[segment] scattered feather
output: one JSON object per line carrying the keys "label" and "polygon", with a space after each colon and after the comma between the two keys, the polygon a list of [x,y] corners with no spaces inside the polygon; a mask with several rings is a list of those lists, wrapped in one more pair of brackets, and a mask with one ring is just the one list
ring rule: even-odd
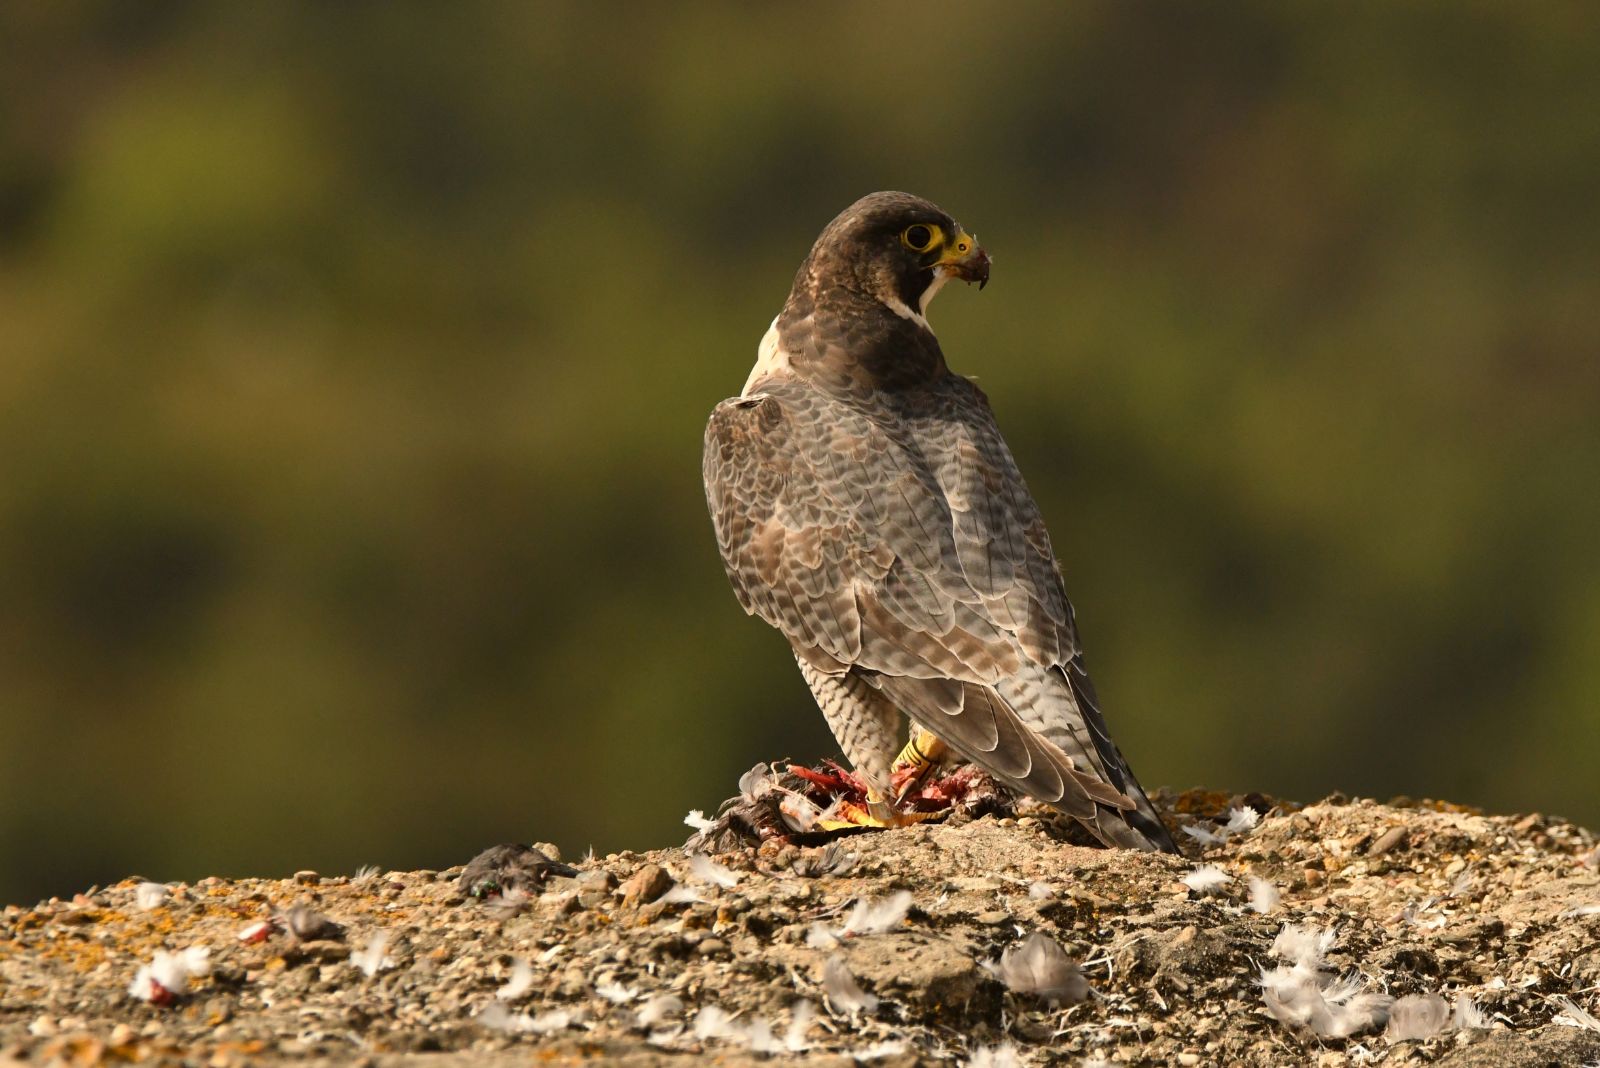
{"label": "scattered feather", "polygon": [[741,794],[746,801],[752,803],[763,797],[777,786],[777,778],[768,764],[763,762],[757,764],[741,776],[738,783]]}
{"label": "scattered feather", "polygon": [[297,941],[338,940],[343,939],[344,927],[306,905],[301,904],[275,916],[278,926],[288,931]]}
{"label": "scattered feather", "polygon": [[809,1000],[803,999],[795,1002],[791,1012],[791,1020],[785,1033],[784,1046],[787,1052],[795,1053],[807,1051],[811,1046],[806,1040],[806,1036],[816,1016],[816,1005]]}
{"label": "scattered feather", "polygon": [[1277,957],[1291,961],[1304,969],[1312,970],[1321,968],[1327,951],[1331,948],[1337,937],[1337,928],[1319,929],[1312,925],[1300,925],[1286,923],[1275,939],[1270,951]]}
{"label": "scattered feather", "polygon": [[1487,1030],[1492,1026],[1489,1018],[1475,1002],[1462,993],[1457,995],[1452,1016],[1452,1023],[1455,1028],[1461,1030]]}
{"label": "scattered feather", "polygon": [[838,841],[829,843],[819,851],[803,855],[792,862],[791,869],[793,873],[802,877],[813,878],[828,875],[844,875],[854,868],[859,859],[859,854],[852,852],[846,852]]}
{"label": "scattered feather", "polygon": [[700,892],[684,884],[675,884],[659,897],[657,901],[666,905],[696,903],[706,900]]}
{"label": "scattered feather", "polygon": [[[497,893],[483,899],[482,906],[495,919],[503,922],[517,915],[533,901],[533,894],[521,886],[506,886]],[[574,896],[571,891],[554,899]]]}
{"label": "scattered feather", "polygon": [[350,962],[370,978],[383,969],[394,967],[395,961],[385,951],[391,936],[389,930],[378,930],[371,935],[362,950],[352,951]]}
{"label": "scattered feather", "polygon": [[635,999],[638,995],[637,991],[626,987],[617,982],[613,981],[595,986],[595,994],[613,1004],[624,1004]]}
{"label": "scattered feather", "polygon": [[1054,891],[1048,884],[1041,881],[1035,881],[1029,885],[1027,895],[1030,900],[1037,901],[1047,900],[1054,896]]}
{"label": "scattered feather", "polygon": [[1408,924],[1426,930],[1435,930],[1443,928],[1447,921],[1444,915],[1440,914],[1430,919],[1422,919],[1420,915],[1438,903],[1438,898],[1430,897],[1419,902],[1408,904],[1402,912],[1400,918]]}
{"label": "scattered feather", "polygon": [[497,1001],[488,1005],[475,1015],[480,1024],[495,1030],[513,1032],[520,1030],[517,1021],[530,1019],[525,1013],[515,1016],[502,1003]]}
{"label": "scattered feather", "polygon": [[1443,997],[1436,994],[1408,995],[1395,1000],[1390,1007],[1386,1037],[1392,1043],[1404,1041],[1417,1041],[1429,1039],[1445,1031],[1450,1025],[1450,1007]]}
{"label": "scattered feather", "polygon": [[144,882],[136,886],[134,895],[136,907],[143,911],[149,911],[161,905],[167,897],[169,889],[166,884],[151,882]]}
{"label": "scattered feather", "polygon": [[976,1048],[966,1062],[967,1068],[1023,1068],[1024,1063],[1021,1059],[1014,1045],[1009,1042],[1003,1042],[995,1046]]}
{"label": "scattered feather", "polygon": [[1244,834],[1258,826],[1261,816],[1251,807],[1236,807],[1230,809],[1229,818],[1223,829],[1226,835]]}
{"label": "scattered feather", "polygon": [[1600,904],[1584,904],[1567,910],[1561,914],[1561,918],[1573,918],[1586,917],[1591,915],[1600,914]]}
{"label": "scattered feather", "polygon": [[743,1039],[746,1033],[743,1027],[738,1024],[730,1013],[716,1005],[708,1005],[701,1008],[696,1015],[693,1027],[693,1033],[696,1039],[703,1041],[711,1039]]}
{"label": "scattered feather", "polygon": [[744,1039],[752,1052],[762,1054],[772,1054],[785,1052],[784,1048],[775,1038],[770,1021],[763,1017],[755,1017],[750,1020],[745,1029]]}
{"label": "scattered feather", "polygon": [[1251,874],[1248,880],[1250,894],[1249,903],[1250,909],[1263,915],[1272,913],[1280,904],[1280,893],[1274,885],[1265,879]]}
{"label": "scattered feather", "polygon": [[[707,1005],[697,1013],[693,1028],[694,1037],[701,1041],[716,1039],[744,1044],[753,1052],[761,1054],[776,1054],[796,1051],[806,1048],[803,1042],[797,1047],[793,1043],[793,1025],[790,1036],[781,1042],[776,1038],[770,1021],[763,1017],[754,1017],[744,1022],[718,1006]],[[799,1018],[799,1008],[795,1017]]]}
{"label": "scattered feather", "polygon": [[496,991],[496,998],[502,1001],[513,1001],[527,993],[534,983],[535,974],[530,964],[525,959],[517,958],[513,961],[512,972],[506,983]]}
{"label": "scattered feather", "polygon": [[1275,956],[1292,962],[1291,966],[1261,970],[1262,995],[1269,1013],[1283,1024],[1325,1038],[1345,1038],[1386,1023],[1393,999],[1384,993],[1366,991],[1364,978],[1356,974],[1341,978],[1329,975],[1323,960],[1336,939],[1336,928],[1321,929],[1285,923],[1270,949]]}
{"label": "scattered feather", "polygon": [[833,948],[840,944],[842,940],[840,934],[821,922],[814,922],[808,930],[806,941],[807,947],[815,949],[828,949]]}
{"label": "scattered feather", "polygon": [[684,1002],[674,994],[659,994],[652,997],[642,1004],[635,1015],[641,1028],[648,1030],[663,1021],[681,1014],[684,1008]]}
{"label": "scattered feather", "polygon": [[1013,992],[1033,995],[1060,1003],[1073,1004],[1085,1000],[1089,995],[1089,985],[1080,967],[1055,940],[1039,931],[1033,931],[1020,946],[1007,948],[1002,954],[996,972],[1006,987]]}
{"label": "scattered feather", "polygon": [[1192,838],[1204,847],[1223,844],[1227,841],[1227,834],[1210,830],[1197,824],[1181,826],[1180,831]]}
{"label": "scattered feather", "polygon": [[856,1061],[870,1061],[897,1056],[904,1052],[906,1047],[903,1041],[883,1041],[849,1052],[849,1056]]}
{"label": "scattered feather", "polygon": [[835,930],[820,922],[813,923],[808,931],[806,942],[809,947],[821,949],[833,948],[846,938],[886,933],[899,927],[905,919],[913,899],[912,892],[902,890],[876,900],[862,898],[857,900],[843,926]]}
{"label": "scattered feather", "polygon": [[532,1033],[543,1035],[566,1029],[580,1022],[581,1015],[573,1010],[559,1009],[532,1016],[525,1028]]}
{"label": "scattered feather", "polygon": [[383,873],[378,865],[365,865],[358,868],[352,880],[354,885],[364,885],[377,879]]}
{"label": "scattered feather", "polygon": [[725,888],[733,887],[739,880],[739,876],[726,867],[714,861],[703,853],[693,853],[689,857],[691,873],[696,879]]}
{"label": "scattered feather", "polygon": [[553,1010],[536,1016],[525,1013],[512,1013],[503,1002],[495,1001],[487,1006],[476,1016],[480,1023],[493,1029],[513,1033],[523,1033],[545,1035],[568,1028],[577,1021],[573,1011],[565,1009]]}
{"label": "scattered feather", "polygon": [[1600,1033],[1600,1020],[1579,1006],[1569,998],[1561,995],[1554,995],[1550,999],[1564,1011],[1554,1017],[1552,1022],[1566,1026],[1573,1026]]}
{"label": "scattered feather", "polygon": [[901,890],[873,902],[863,897],[857,901],[841,932],[845,936],[880,934],[895,929],[904,921],[913,900],[913,894],[906,890]]}
{"label": "scattered feather", "polygon": [[1214,830],[1195,824],[1187,825],[1180,828],[1182,832],[1195,840],[1204,847],[1224,844],[1233,836],[1247,833],[1258,825],[1261,817],[1254,809],[1247,807],[1235,807],[1230,810],[1227,822]]}
{"label": "scattered feather", "polygon": [[1336,1003],[1343,1003],[1350,1000],[1364,989],[1366,979],[1359,973],[1353,972],[1343,975],[1324,979],[1321,986],[1321,993],[1326,1000]]}
{"label": "scattered feather", "polygon": [[698,809],[692,809],[683,819],[684,824],[698,831],[704,832],[715,826],[715,821],[705,817],[703,811]]}
{"label": "scattered feather", "polygon": [[208,947],[195,946],[177,953],[158,951],[150,964],[141,966],[127,989],[134,998],[157,1005],[167,1005],[187,992],[191,978],[208,976],[211,970]]}
{"label": "scattered feather", "polygon": [[1195,893],[1205,895],[1217,892],[1232,880],[1231,876],[1216,865],[1199,865],[1181,880]]}
{"label": "scattered feather", "polygon": [[786,792],[779,802],[779,811],[786,825],[796,833],[808,833],[812,831],[825,814],[817,805],[801,794],[790,792]]}
{"label": "scattered feather", "polygon": [[1385,1022],[1391,1000],[1388,995],[1374,992],[1355,992],[1360,986],[1359,982],[1326,983],[1319,973],[1296,966],[1292,968],[1281,967],[1262,971],[1263,998],[1269,1012],[1274,1018],[1291,1027],[1307,1031],[1321,1038],[1344,1038],[1368,1030]]}
{"label": "scattered feather", "polygon": [[854,1014],[860,1012],[872,1013],[876,1011],[880,1001],[876,995],[864,991],[850,972],[843,958],[837,954],[827,960],[824,967],[824,990],[830,1005],[834,1011],[842,1011]]}

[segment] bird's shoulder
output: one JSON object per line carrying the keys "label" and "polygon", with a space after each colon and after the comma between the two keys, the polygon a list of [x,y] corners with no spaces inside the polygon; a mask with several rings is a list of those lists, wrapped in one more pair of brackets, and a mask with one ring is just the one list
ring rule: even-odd
{"label": "bird's shoulder", "polygon": [[712,411],[706,430],[707,459],[734,460],[740,453],[760,455],[774,460],[784,449],[845,448],[862,435],[875,435],[885,416],[869,399],[843,396],[793,375],[776,375],[761,380],[743,394],[720,402]]}

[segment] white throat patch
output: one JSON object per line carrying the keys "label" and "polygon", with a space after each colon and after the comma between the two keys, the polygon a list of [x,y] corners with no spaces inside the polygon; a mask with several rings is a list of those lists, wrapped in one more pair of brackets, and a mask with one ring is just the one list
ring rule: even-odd
{"label": "white throat patch", "polygon": [[780,348],[778,332],[776,328],[777,316],[759,343],[757,359],[741,392],[741,396],[748,396],[752,388],[756,383],[770,374],[787,368],[789,364],[788,354]]}
{"label": "white throat patch", "polygon": [[[896,296],[884,297],[882,302],[897,315],[913,322],[931,332],[931,327],[925,317],[921,312],[912,309]],[[925,301],[918,301],[922,303],[925,307]]]}
{"label": "white throat patch", "polygon": [[934,267],[934,279],[920,296],[918,302],[918,308],[914,310],[897,297],[891,296],[883,299],[883,303],[896,314],[913,322],[932,333],[931,327],[926,317],[926,311],[932,300],[953,274],[944,266]]}
{"label": "white throat patch", "polygon": [[924,317],[928,307],[932,300],[953,274],[948,268],[941,266],[934,269],[934,280],[923,293],[919,300],[919,308]]}

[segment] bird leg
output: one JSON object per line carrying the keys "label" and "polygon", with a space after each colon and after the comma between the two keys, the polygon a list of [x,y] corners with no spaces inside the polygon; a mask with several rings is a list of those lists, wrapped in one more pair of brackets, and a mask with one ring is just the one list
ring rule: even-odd
{"label": "bird leg", "polygon": [[936,736],[923,728],[914,726],[909,740],[894,760],[891,767],[891,779],[895,787],[894,804],[899,805],[919,789],[930,773],[948,751],[946,744]]}

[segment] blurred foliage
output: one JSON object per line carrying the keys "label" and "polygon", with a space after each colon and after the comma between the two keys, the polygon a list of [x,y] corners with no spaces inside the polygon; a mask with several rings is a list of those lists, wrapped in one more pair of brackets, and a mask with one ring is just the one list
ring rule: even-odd
{"label": "blurred foliage", "polygon": [[1583,5],[1037,3],[1004,5],[205,4],[104,1],[0,7],[0,648],[0,898],[22,900],[138,872],[152,878],[453,864],[493,841],[542,839],[605,851],[675,841],[685,809],[715,805],[754,760],[834,750],[779,637],[738,611],[717,560],[698,481],[701,425],[714,402],[736,391],[811,239],[836,210],[873,188],[909,188],[950,208],[996,255],[995,286],[945,295],[934,313],[948,355],[987,389],[1052,528],[1113,728],[1145,782],[1264,790],[1292,797],[1402,793],[1599,820],[1600,670],[1600,21]]}

